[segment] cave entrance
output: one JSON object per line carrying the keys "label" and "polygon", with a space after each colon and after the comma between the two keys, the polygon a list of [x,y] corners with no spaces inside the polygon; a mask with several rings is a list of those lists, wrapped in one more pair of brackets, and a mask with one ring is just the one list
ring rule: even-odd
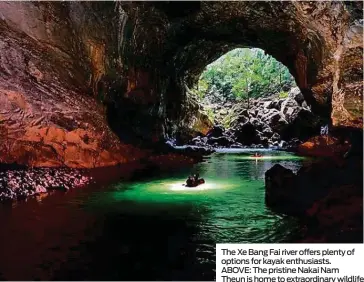
{"label": "cave entrance", "polygon": [[187,108],[183,123],[186,127],[184,136],[179,135],[182,143],[186,142],[193,145],[210,145],[220,147],[242,147],[246,146],[261,147],[284,147],[292,143],[299,143],[314,135],[319,134],[321,124],[319,120],[311,111],[288,68],[260,48],[236,48],[226,53],[213,62],[207,65],[192,88],[187,90]]}
{"label": "cave entrance", "polygon": [[235,106],[237,108],[251,110],[254,106],[254,101],[260,98],[273,100],[287,98],[290,90],[297,86],[293,77],[289,72],[288,68],[271,56],[265,53],[262,49],[256,48],[236,48],[217,59],[217,60],[206,66],[193,90],[207,111],[211,120],[216,124],[222,124],[226,127],[230,127],[230,120],[226,117],[230,109]]}

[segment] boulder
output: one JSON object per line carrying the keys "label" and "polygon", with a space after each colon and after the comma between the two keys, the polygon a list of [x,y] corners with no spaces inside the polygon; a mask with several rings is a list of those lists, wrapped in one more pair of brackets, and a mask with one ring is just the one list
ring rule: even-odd
{"label": "boulder", "polygon": [[284,100],[273,100],[271,106],[270,104],[270,108],[278,110],[280,110],[281,104],[283,101]]}
{"label": "boulder", "polygon": [[259,143],[260,141],[260,139],[254,126],[249,122],[246,123],[238,126],[236,130],[235,135],[237,142],[238,142],[244,145],[250,145],[254,143]]}
{"label": "boulder", "polygon": [[272,141],[280,141],[281,139],[280,135],[279,134],[275,132],[271,138]]}
{"label": "boulder", "polygon": [[209,138],[207,142],[208,144],[217,146],[222,147],[228,147],[235,142],[231,139],[225,136],[221,136],[219,137],[213,137]]}
{"label": "boulder", "polygon": [[[294,137],[298,138],[302,140],[307,139],[319,133],[320,127],[320,119],[314,115],[311,111],[304,108],[295,108],[291,114],[286,116],[289,123],[281,132],[284,139],[289,139]],[[293,110],[291,109],[287,113]]]}
{"label": "boulder", "polygon": [[270,147],[269,146],[269,139],[266,137],[261,137],[261,145],[266,148]]}
{"label": "boulder", "polygon": [[[286,119],[289,120],[291,119],[287,118],[294,113],[291,112],[294,111],[296,109],[300,108],[300,106],[293,98],[289,97],[287,97],[283,102],[281,105],[280,112],[285,115]],[[289,111],[288,115],[287,112],[287,111]]]}
{"label": "boulder", "polygon": [[264,102],[263,105],[264,108],[269,109],[274,108],[273,105],[273,101],[266,101],[268,102]]}
{"label": "boulder", "polygon": [[302,104],[305,100],[303,95],[298,87],[293,87],[295,88],[291,88],[290,92],[289,90],[288,98],[295,100],[298,104],[299,105],[301,106]]}
{"label": "boulder", "polygon": [[232,127],[236,127],[240,124],[244,124],[249,121],[249,117],[244,115],[241,115],[237,116],[233,118],[232,119],[230,125]]}
{"label": "boulder", "polygon": [[224,132],[224,136],[226,136],[230,138],[234,138],[235,132],[236,130],[234,128],[230,128],[228,129]]}
{"label": "boulder", "polygon": [[253,118],[249,118],[251,119],[249,120],[252,125],[258,130],[262,130],[263,126],[263,124],[259,119],[252,117]]}
{"label": "boulder", "polygon": [[346,185],[354,185],[362,187],[362,164],[359,162],[348,162],[344,164],[337,163],[331,160],[324,160],[322,161],[309,164],[304,166],[295,174],[291,171],[278,164],[274,166],[266,172],[265,176],[266,194],[266,201],[267,205],[275,210],[292,215],[304,215],[318,200],[323,199],[338,187]]}
{"label": "boulder", "polygon": [[265,201],[268,206],[276,210],[287,212],[294,210],[294,204],[292,200],[295,194],[295,179],[296,175],[290,170],[286,168],[279,164],[276,164],[270,169],[265,173]]}
{"label": "boulder", "polygon": [[286,120],[285,121],[285,117],[282,113],[275,109],[269,109],[266,114],[262,115],[261,119],[263,123],[267,124],[270,127],[275,131],[277,131],[279,132],[284,129],[284,127],[288,124]]}
{"label": "boulder", "polygon": [[243,148],[244,146],[240,143],[236,142],[229,147],[231,148]]}
{"label": "boulder", "polygon": [[218,137],[222,136],[225,131],[224,127],[220,125],[215,125],[207,134],[208,137]]}
{"label": "boulder", "polygon": [[253,109],[250,109],[248,112],[249,116],[251,117],[255,117],[257,113],[257,110]]}
{"label": "boulder", "polygon": [[268,126],[264,128],[262,132],[262,135],[269,138],[272,137],[273,133],[272,129]]}
{"label": "boulder", "polygon": [[287,147],[287,142],[283,140],[281,140],[280,144],[279,142],[279,147],[282,148],[282,149]]}

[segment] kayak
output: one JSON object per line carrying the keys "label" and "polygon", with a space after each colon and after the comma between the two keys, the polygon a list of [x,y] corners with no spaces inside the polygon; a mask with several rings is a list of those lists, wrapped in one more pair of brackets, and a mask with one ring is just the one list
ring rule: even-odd
{"label": "kayak", "polygon": [[196,184],[197,185],[190,186],[185,185],[187,184],[183,184],[183,186],[193,188],[205,183],[205,181],[202,177],[200,180],[199,178]]}

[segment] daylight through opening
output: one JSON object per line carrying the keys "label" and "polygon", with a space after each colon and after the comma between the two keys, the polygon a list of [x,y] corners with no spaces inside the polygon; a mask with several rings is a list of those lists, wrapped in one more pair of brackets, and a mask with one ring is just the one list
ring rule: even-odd
{"label": "daylight through opening", "polygon": [[188,103],[195,106],[189,107],[195,110],[195,114],[188,113],[183,124],[188,125],[179,136],[180,142],[200,146],[225,147],[239,148],[247,146],[260,148],[275,147],[285,147],[299,143],[318,133],[321,124],[318,118],[312,112],[305,100],[288,68],[261,49],[255,48],[237,48],[225,54],[205,67],[197,83],[188,92]]}

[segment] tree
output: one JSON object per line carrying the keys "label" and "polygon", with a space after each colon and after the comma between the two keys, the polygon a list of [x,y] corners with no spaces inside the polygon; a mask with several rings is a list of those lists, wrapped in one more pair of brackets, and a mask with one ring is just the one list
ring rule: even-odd
{"label": "tree", "polygon": [[[206,92],[215,88],[226,97],[232,95],[237,99],[248,99],[252,97],[256,98],[265,95],[279,93],[284,85],[294,86],[294,80],[287,68],[272,57],[265,54],[263,50],[259,49],[248,49],[236,49],[227,53],[211,64],[206,67],[200,78],[199,84],[203,85],[203,89],[199,86],[199,91]],[[201,92],[200,97],[205,96]]]}

